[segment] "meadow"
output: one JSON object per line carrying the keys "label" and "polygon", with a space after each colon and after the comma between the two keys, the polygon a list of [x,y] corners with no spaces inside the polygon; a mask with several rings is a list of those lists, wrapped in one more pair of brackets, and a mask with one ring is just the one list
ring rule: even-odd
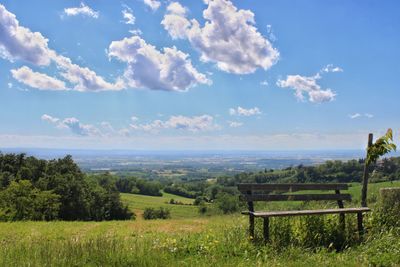
{"label": "meadow", "polygon": [[[179,196],[163,192],[163,197],[153,196],[148,196],[136,194],[121,193],[121,199],[123,203],[129,206],[130,210],[134,211],[137,215],[139,220],[145,208],[157,208],[161,207],[170,209],[172,218],[180,219],[187,218],[194,218],[199,216],[198,207],[192,205],[194,200],[192,199]],[[168,204],[172,198],[175,201],[182,203],[186,205]]]}
{"label": "meadow", "polygon": [[[271,245],[248,239],[247,230],[247,218],[238,214],[205,216],[197,214],[196,206],[170,205],[164,203],[172,198],[189,203],[189,200],[168,194],[158,198],[138,195],[124,194],[122,200],[138,213],[146,207],[164,205],[171,208],[172,219],[145,221],[138,216],[136,221],[82,222],[22,222],[0,223],[0,266],[211,266],[263,266],[267,265],[278,266],[360,266],[364,265],[381,266],[400,265],[400,235],[397,229],[378,231],[371,229],[376,215],[374,211],[367,216],[365,223],[369,232],[362,243],[349,243],[338,252],[331,246],[309,246],[296,244],[296,240],[305,241],[311,239],[315,241],[313,236],[302,236],[286,240],[282,234],[288,231],[288,222],[297,227],[315,227],[310,221],[321,223],[322,219],[326,226],[338,219],[334,216],[319,216],[272,220],[272,235]],[[374,201],[380,187],[400,186],[400,182],[388,183],[370,184],[370,195]],[[360,190],[360,185],[353,185],[349,190],[357,200]],[[328,230],[311,229],[317,235],[323,233],[330,235]],[[350,232],[355,219],[348,216],[348,227]]]}

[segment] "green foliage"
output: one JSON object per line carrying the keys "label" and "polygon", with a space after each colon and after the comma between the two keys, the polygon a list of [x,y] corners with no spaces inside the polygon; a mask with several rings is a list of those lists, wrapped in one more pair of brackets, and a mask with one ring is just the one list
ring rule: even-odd
{"label": "green foliage", "polygon": [[115,178],[115,185],[119,192],[126,193],[130,193],[146,195],[155,196],[162,196],[162,193],[160,191],[162,187],[160,183],[158,182],[147,181],[142,179],[140,179],[133,177],[123,177],[119,178]]}
{"label": "green foliage", "polygon": [[5,221],[30,220],[52,220],[57,219],[60,205],[59,200],[60,196],[49,191],[42,191],[35,188],[29,180],[22,180],[18,181],[12,181],[6,189],[0,192],[0,220]]}
{"label": "green foliage", "polygon": [[377,139],[375,143],[367,149],[367,157],[366,161],[367,165],[369,165],[376,162],[376,161],[379,157],[396,150],[396,146],[393,142],[393,134],[392,129],[388,129],[385,135]]}
{"label": "green foliage", "polygon": [[47,161],[25,156],[24,154],[0,154],[0,216],[2,220],[53,220],[57,219],[66,220],[104,220],[129,219],[134,216],[120,200],[119,193],[115,186],[115,178],[109,175],[95,178],[86,176],[73,161],[71,156],[67,156],[61,159]]}
{"label": "green foliage", "polygon": [[239,201],[237,196],[226,193],[219,193],[217,196],[216,200],[216,204],[219,209],[225,214],[232,213],[238,211],[239,207]]}
{"label": "green foliage", "polygon": [[381,189],[380,194],[380,198],[378,204],[375,209],[373,213],[373,224],[376,225],[379,232],[385,230],[396,228],[400,229],[400,187],[394,187],[392,188],[387,188]]}
{"label": "green foliage", "polygon": [[161,207],[157,209],[151,208],[147,208],[144,210],[143,217],[145,220],[160,219],[167,219],[171,218],[170,211],[170,210],[166,208]]}
{"label": "green foliage", "polygon": [[[364,159],[358,160],[340,161],[338,160],[330,161],[314,166],[306,166],[300,165],[295,167],[291,167],[281,170],[241,173],[231,177],[225,176],[217,179],[218,184],[207,187],[208,197],[211,199],[215,198],[216,194],[222,190],[226,190],[231,188],[235,189],[237,183],[310,183],[317,182],[321,183],[334,182],[346,183],[359,182],[363,174],[364,164]],[[373,165],[375,171],[371,175],[370,182],[377,182],[400,180],[400,157],[392,157],[390,158],[384,158],[379,164]]]}
{"label": "green foliage", "polygon": [[208,207],[207,209],[207,205],[203,202],[201,202],[198,206],[198,212],[203,215],[206,213],[207,213]]}

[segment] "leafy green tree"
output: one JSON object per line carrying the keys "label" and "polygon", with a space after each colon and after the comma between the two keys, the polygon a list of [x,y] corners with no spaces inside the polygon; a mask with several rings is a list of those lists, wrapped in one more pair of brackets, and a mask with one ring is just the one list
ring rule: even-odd
{"label": "leafy green tree", "polygon": [[216,202],[217,206],[224,214],[236,212],[239,208],[239,200],[237,196],[226,193],[220,193],[217,195]]}

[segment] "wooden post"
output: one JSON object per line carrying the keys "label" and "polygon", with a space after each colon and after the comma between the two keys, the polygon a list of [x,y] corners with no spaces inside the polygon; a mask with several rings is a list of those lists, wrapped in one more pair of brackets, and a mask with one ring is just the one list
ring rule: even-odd
{"label": "wooden post", "polygon": [[[361,206],[363,207],[367,207],[367,194],[368,180],[369,170],[369,166],[367,163],[367,157],[366,157],[364,166],[363,181],[362,187],[361,202]],[[368,137],[368,141],[367,154],[368,157],[368,149],[371,145],[372,147],[373,139],[373,135],[371,132]]]}
{"label": "wooden post", "polygon": [[[251,239],[254,239],[255,234],[254,233],[254,215],[251,213],[254,212],[254,206],[252,201],[251,201],[247,203],[248,205],[248,209],[250,213],[249,216],[249,234]],[[248,195],[252,195],[250,194],[253,192],[249,191],[247,193]]]}
{"label": "wooden post", "polygon": [[363,238],[364,233],[363,224],[363,216],[362,212],[358,212],[360,213],[357,213],[357,222],[359,235],[359,239],[362,240]]}
{"label": "wooden post", "polygon": [[269,240],[269,219],[270,218],[266,217],[264,219],[263,231],[264,237],[264,242],[268,242]]}
{"label": "wooden post", "polygon": [[[345,230],[345,215],[344,213],[340,213],[339,216],[339,223],[342,231],[344,232]],[[343,209],[344,207],[343,201],[342,200],[338,200],[337,202],[340,209]],[[337,194],[340,194],[340,190],[335,190],[336,195]]]}

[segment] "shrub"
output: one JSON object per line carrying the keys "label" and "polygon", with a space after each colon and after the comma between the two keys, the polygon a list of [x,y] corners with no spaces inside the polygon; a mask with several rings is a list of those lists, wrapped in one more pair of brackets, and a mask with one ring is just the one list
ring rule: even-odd
{"label": "shrub", "polygon": [[216,201],[218,208],[225,214],[236,212],[239,208],[239,200],[237,196],[228,194],[229,193],[219,193],[217,196]]}
{"label": "shrub", "polygon": [[205,214],[207,211],[207,207],[204,202],[203,202],[199,204],[198,210],[200,214]]}
{"label": "shrub", "polygon": [[161,207],[157,209],[151,208],[145,208],[143,215],[143,217],[145,220],[158,219],[167,219],[171,218],[170,211],[171,210]]}

